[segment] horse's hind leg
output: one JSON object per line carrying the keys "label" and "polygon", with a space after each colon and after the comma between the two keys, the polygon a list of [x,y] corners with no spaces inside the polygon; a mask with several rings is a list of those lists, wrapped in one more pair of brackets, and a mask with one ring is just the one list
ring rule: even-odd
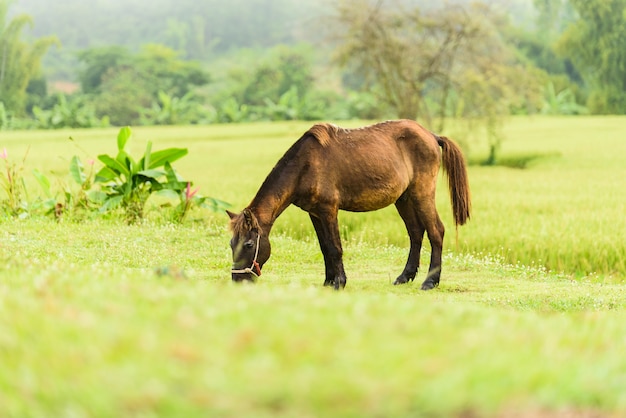
{"label": "horse's hind leg", "polygon": [[441,271],[442,259],[443,241],[445,230],[444,226],[436,210],[434,198],[421,201],[419,205],[418,214],[419,219],[425,226],[431,246],[431,256],[429,270],[426,278],[421,287],[422,290],[431,290],[439,285]]}
{"label": "horse's hind leg", "polygon": [[[421,246],[422,237],[425,229],[431,246],[431,256],[429,270],[426,278],[421,287],[422,290],[428,290],[438,286],[440,280],[443,244],[443,239],[445,231],[444,226],[437,212],[435,199],[436,183],[436,175],[427,174],[426,176],[422,176],[415,181],[415,186],[406,192],[406,198],[409,202],[403,203],[401,199],[396,204],[406,224],[407,218],[412,224],[419,225],[419,229],[415,227],[414,231],[419,232],[420,236],[415,238],[411,236],[411,251],[405,272],[410,267],[411,257],[415,249],[420,249],[417,245],[413,246],[413,242],[419,238],[419,246]],[[419,262],[419,252],[417,252],[415,264],[417,266]],[[410,218],[408,211],[411,210],[415,219]],[[407,230],[411,233],[411,229],[407,226]]]}
{"label": "horse's hind leg", "polygon": [[413,281],[419,268],[420,260],[420,255],[423,239],[425,229],[418,216],[414,205],[411,199],[404,195],[395,203],[397,210],[404,222],[410,239],[410,248],[408,258],[404,270],[395,280],[394,285],[402,284]]}

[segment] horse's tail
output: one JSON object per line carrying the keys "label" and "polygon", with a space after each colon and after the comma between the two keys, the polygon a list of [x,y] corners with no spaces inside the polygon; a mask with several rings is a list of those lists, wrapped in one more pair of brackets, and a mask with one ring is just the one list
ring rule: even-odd
{"label": "horse's tail", "polygon": [[446,137],[442,137],[435,135],[438,143],[442,148],[442,155],[443,165],[448,177],[448,182],[454,218],[456,226],[465,224],[470,217],[471,205],[470,191],[465,160],[459,147],[453,141]]}

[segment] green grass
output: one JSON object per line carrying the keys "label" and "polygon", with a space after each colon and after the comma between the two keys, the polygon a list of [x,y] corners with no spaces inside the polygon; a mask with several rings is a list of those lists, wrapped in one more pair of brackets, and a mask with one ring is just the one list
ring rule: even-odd
{"label": "green grass", "polygon": [[472,251],[478,250],[501,254],[506,261],[537,265],[564,272],[583,275],[593,273],[623,277],[626,273],[626,198],[622,192],[626,175],[626,166],[622,157],[626,151],[626,120],[622,117],[586,117],[582,118],[556,118],[516,119],[505,129],[509,138],[504,144],[504,152],[514,153],[522,151],[561,155],[539,162],[528,170],[476,167],[470,172],[474,203],[474,220],[462,231],[463,248]]}
{"label": "green grass", "polygon": [[[460,251],[454,251],[454,232],[443,182],[437,198],[448,230],[441,287],[431,292],[420,292],[419,283],[391,286],[406,260],[404,229],[393,209],[369,214],[342,214],[348,287],[342,293],[323,288],[323,261],[306,215],[290,208],[278,221],[272,235],[273,253],[257,285],[234,286],[229,279],[230,254],[225,214],[194,210],[185,226],[168,225],[156,209],[149,210],[147,224],[130,227],[115,219],[56,223],[50,219],[1,220],[0,228],[0,417],[218,416],[491,417],[623,416],[626,412],[626,342],[622,331],[626,318],[624,198],[618,194],[624,178],[624,118],[541,118],[511,120],[505,154],[556,153],[560,156],[537,161],[526,170],[470,167],[475,212],[469,225],[460,229]],[[201,187],[201,193],[229,201],[237,210],[246,205],[277,158],[309,126],[308,122],[186,128],[136,128],[130,152],[142,153],[146,140],[154,140],[155,147],[187,146],[191,153],[176,165],[180,172]],[[115,130],[1,133],[0,143],[14,159],[30,148],[25,171],[37,168],[58,173],[62,182],[71,156],[79,151],[66,139],[71,134],[91,156],[115,150]]]}
{"label": "green grass", "polygon": [[[47,416],[363,416],[491,416],[516,412],[525,416],[572,411],[602,414],[626,412],[623,323],[626,318],[626,291],[623,286],[587,280],[574,281],[521,266],[507,266],[493,259],[448,254],[444,279],[438,291],[420,292],[417,284],[395,287],[390,284],[406,255],[400,248],[350,244],[345,264],[351,279],[343,293],[321,287],[323,271],[315,242],[300,242],[280,234],[273,239],[275,254],[258,285],[238,286],[229,283],[227,235],[221,224],[206,222],[179,228],[163,225],[131,227],[98,221],[60,226],[44,220],[3,224],[0,282],[0,357],[4,372],[0,376],[0,415],[12,417]],[[169,265],[177,274],[161,276],[154,271]]]}

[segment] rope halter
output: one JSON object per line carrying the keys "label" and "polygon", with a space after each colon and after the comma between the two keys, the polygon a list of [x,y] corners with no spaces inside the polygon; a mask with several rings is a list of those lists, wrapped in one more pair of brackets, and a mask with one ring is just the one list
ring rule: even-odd
{"label": "rope halter", "polygon": [[261,274],[261,269],[259,264],[257,260],[259,250],[260,238],[261,233],[258,233],[256,243],[256,247],[255,254],[251,266],[243,269],[231,269],[231,273],[239,273],[252,274],[258,278]]}

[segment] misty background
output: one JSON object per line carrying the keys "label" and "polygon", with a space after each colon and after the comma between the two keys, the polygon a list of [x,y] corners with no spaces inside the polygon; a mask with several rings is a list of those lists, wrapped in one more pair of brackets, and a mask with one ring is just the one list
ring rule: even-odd
{"label": "misty background", "polygon": [[[327,29],[335,13],[336,1],[324,0],[79,0],[16,0],[11,13],[25,13],[33,16],[34,24],[31,32],[34,37],[56,35],[62,44],[61,48],[51,48],[44,58],[44,71],[50,80],[76,80],[77,52],[89,48],[110,45],[121,45],[136,51],[146,43],[162,44],[180,52],[185,59],[198,60],[208,65],[229,54],[234,61],[239,51],[243,59],[254,51],[260,53],[276,45],[295,45],[303,42],[313,45],[318,52],[316,62],[324,64],[326,55],[332,54],[333,46],[328,39]],[[490,2],[519,24],[532,27],[536,15],[532,0],[500,0]],[[433,8],[433,2],[429,0],[393,0],[385,2],[386,7],[410,9],[412,7]],[[471,3],[467,0],[456,3]]]}
{"label": "misty background", "polygon": [[466,122],[460,134],[486,139],[491,154],[500,147],[502,122],[506,116],[524,114],[626,114],[626,0],[461,0],[441,2],[426,0],[95,0],[0,0],[0,129],[39,129],[105,126],[228,123],[281,120],[324,120],[412,118],[444,133],[447,119]]}

